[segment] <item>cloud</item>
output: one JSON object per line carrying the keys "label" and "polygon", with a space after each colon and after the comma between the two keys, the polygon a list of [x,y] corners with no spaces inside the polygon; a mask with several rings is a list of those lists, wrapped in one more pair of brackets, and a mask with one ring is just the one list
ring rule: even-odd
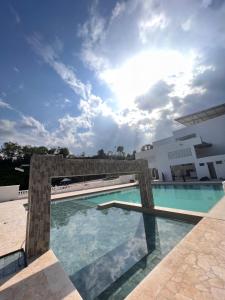
{"label": "cloud", "polygon": [[43,145],[48,147],[53,146],[57,146],[61,145],[60,140],[52,133],[47,130],[43,124],[34,118],[30,116],[21,116],[15,121],[8,120],[6,119],[0,120],[0,145],[8,141],[17,142],[22,145],[26,145],[27,144],[36,146]]}
{"label": "cloud", "polygon": [[172,91],[173,89],[173,85],[170,85],[166,83],[167,82],[160,80],[162,81],[159,81],[154,85],[151,88],[147,93],[137,98],[136,101],[137,105],[140,109],[150,111],[155,108],[159,108],[163,106],[165,106],[169,103],[171,99],[169,95]]}
{"label": "cloud", "polygon": [[224,4],[224,0],[203,0],[202,2],[202,6],[206,8],[218,9]]}
{"label": "cloud", "polygon": [[11,105],[6,102],[0,99],[0,108],[12,109],[12,107],[10,106]]}
{"label": "cloud", "polygon": [[39,136],[44,136],[47,132],[44,126],[44,125],[34,118],[30,116],[22,116],[22,120],[20,126],[19,124],[19,128],[20,128],[24,130],[28,130],[33,132]]}
{"label": "cloud", "polygon": [[[15,127],[15,122],[13,121],[2,119],[4,120],[0,120],[0,135],[3,139],[8,138],[9,138],[10,135],[12,135]],[[6,142],[4,141],[6,140],[2,141],[2,142]]]}
{"label": "cloud", "polygon": [[[149,135],[145,135],[146,139],[160,138],[163,132],[170,134],[175,125],[173,118],[221,103],[225,101],[224,79],[225,61],[225,25],[224,21],[225,9],[224,1],[220,0],[200,1],[177,1],[173,2],[161,1],[147,1],[129,0],[124,3],[119,1],[114,6],[111,15],[103,17],[100,12],[101,8],[95,5],[88,21],[83,24],[87,30],[87,22],[97,28],[101,27],[96,38],[92,38],[95,28],[84,31],[80,36],[82,40],[81,58],[90,69],[95,71],[98,79],[102,80],[112,93],[115,103],[120,105],[120,112],[116,118],[117,124],[133,124],[139,133],[143,130],[149,130]],[[146,117],[145,112],[151,113]],[[95,18],[95,22],[90,21]]]}
{"label": "cloud", "polygon": [[10,5],[9,8],[11,12],[14,17],[17,24],[19,24],[21,21],[21,19],[19,15],[14,6]]}
{"label": "cloud", "polygon": [[[102,15],[101,2],[94,1],[90,9],[88,19],[78,26],[77,34],[81,42],[80,57],[86,67],[95,72],[98,83],[105,85],[111,93],[111,103],[102,98],[94,93],[91,84],[81,81],[73,66],[65,64],[62,60],[61,56],[64,46],[61,40],[57,38],[51,43],[46,43],[42,35],[36,33],[26,39],[35,52],[80,98],[78,106],[79,112],[75,115],[71,112],[66,114],[58,120],[58,124],[55,130],[49,132],[46,127],[38,121],[29,117],[20,121],[19,125],[20,130],[28,135],[39,136],[44,143],[55,144],[59,141],[76,153],[79,152],[94,153],[101,148],[113,149],[116,145],[121,144],[130,150],[139,148],[142,143],[149,143],[155,139],[159,139],[171,134],[176,125],[173,121],[176,117],[224,102],[225,98],[224,80],[225,76],[225,25],[224,20],[225,6],[221,0],[185,1],[167,1],[130,0],[116,2],[111,12],[107,15]],[[69,104],[68,98],[63,98],[62,105]]]}
{"label": "cloud", "polygon": [[17,73],[21,72],[20,71],[16,66],[12,69]]}
{"label": "cloud", "polygon": [[122,2],[117,2],[115,6],[112,11],[111,17],[111,21],[115,21],[113,20],[119,17],[123,14],[126,9],[126,4],[123,0]]}
{"label": "cloud", "polygon": [[157,14],[159,15],[155,15],[150,18],[144,19],[139,23],[139,33],[140,39],[144,45],[148,40],[148,35],[152,32],[156,30],[163,30],[168,26],[169,22],[169,21],[166,16],[162,13]]}
{"label": "cloud", "polygon": [[[70,66],[65,65],[64,63],[60,61],[57,51],[54,49],[53,45],[44,44],[43,38],[40,34],[36,33],[31,36],[26,38],[29,44],[33,49],[36,53],[38,55],[43,59],[45,63],[47,63],[50,67],[54,69],[56,73],[60,76],[63,81],[74,90],[75,93],[86,99],[87,98],[89,93],[90,93],[90,87],[88,84],[86,85],[79,80],[76,75],[72,67]],[[59,42],[58,40],[57,45]]]}

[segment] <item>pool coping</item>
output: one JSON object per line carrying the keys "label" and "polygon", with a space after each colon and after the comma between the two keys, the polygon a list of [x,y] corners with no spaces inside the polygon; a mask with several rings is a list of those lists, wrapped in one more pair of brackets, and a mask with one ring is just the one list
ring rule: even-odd
{"label": "pool coping", "polygon": [[7,278],[3,278],[0,282],[0,300],[23,299],[51,299],[58,300],[62,299],[67,300],[82,300],[82,298],[70,280],[68,276],[65,272],[61,264],[56,256],[51,249],[33,261],[25,268],[15,274],[12,275]]}
{"label": "pool coping", "polygon": [[212,181],[208,180],[210,181],[184,181],[186,182],[182,181],[152,181],[151,185],[218,185],[223,183],[223,180],[218,180]]}
{"label": "pool coping", "polygon": [[[51,201],[55,201],[66,198],[76,198],[82,196],[94,194],[99,193],[103,193],[109,191],[119,190],[123,188],[127,188],[131,187],[138,186],[138,183],[136,182],[132,183],[122,184],[117,185],[101,187],[75,191],[62,193],[56,194],[52,194],[51,197]],[[22,198],[13,200],[5,201],[6,202],[22,200],[28,200],[27,196],[26,198]]]}
{"label": "pool coping", "polygon": [[114,207],[130,210],[132,210],[145,213],[152,214],[164,217],[175,218],[181,219],[187,221],[199,222],[199,221],[208,214],[194,211],[190,211],[178,209],[161,207],[159,206],[155,206],[152,208],[144,208],[140,205],[142,204],[131,203],[123,201],[124,202],[115,200],[104,203],[98,205],[97,208],[102,210],[107,208]]}

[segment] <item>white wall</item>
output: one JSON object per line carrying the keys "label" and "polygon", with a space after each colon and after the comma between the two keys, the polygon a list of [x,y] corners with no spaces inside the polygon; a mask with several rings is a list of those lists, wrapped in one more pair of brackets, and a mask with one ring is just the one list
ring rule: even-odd
{"label": "white wall", "polygon": [[[223,155],[210,156],[208,157],[202,158],[197,160],[196,167],[197,173],[199,178],[203,177],[204,176],[208,176],[210,179],[210,175],[208,169],[207,162],[213,162],[217,176],[218,179],[223,178],[225,179],[225,154]],[[222,161],[222,164],[216,164],[216,161]],[[204,166],[199,166],[199,163],[204,163]]]}
{"label": "white wall", "polygon": [[178,138],[190,134],[195,133],[199,136],[201,137],[204,142],[212,143],[212,147],[205,149],[206,152],[207,150],[207,156],[212,155],[218,155],[225,154],[225,115],[222,115],[222,116],[202,122],[201,123],[185,127],[179,130],[173,132],[174,138]]}
{"label": "white wall", "polygon": [[19,185],[13,185],[11,186],[0,186],[0,202],[12,200],[18,199],[19,187]]}
{"label": "white wall", "polygon": [[[207,162],[213,162],[216,172],[218,178],[225,178],[225,115],[219,117],[197,124],[183,128],[174,132],[173,136],[159,141],[153,142],[153,149],[142,151],[136,153],[136,159],[142,158],[148,160],[149,168],[158,168],[160,180],[162,177],[162,171],[165,177],[165,180],[172,180],[171,171],[170,166],[191,163],[195,164],[197,175],[199,179],[205,176],[210,177],[208,169]],[[204,149],[205,155],[207,157],[197,158],[194,146],[202,143],[203,142],[212,143],[212,147]],[[191,148],[191,155],[179,158],[169,158],[167,153]],[[195,133],[196,137],[183,141],[176,140],[178,138]],[[217,160],[222,160],[224,164],[216,164]],[[202,162],[206,164],[203,167],[198,165]]]}

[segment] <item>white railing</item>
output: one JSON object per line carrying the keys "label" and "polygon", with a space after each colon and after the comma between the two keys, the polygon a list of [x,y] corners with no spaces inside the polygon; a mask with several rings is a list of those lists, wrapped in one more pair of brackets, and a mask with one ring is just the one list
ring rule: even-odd
{"label": "white railing", "polygon": [[18,199],[27,198],[28,196],[28,190],[20,190],[18,193]]}
{"label": "white railing", "polygon": [[[56,194],[68,192],[77,191],[88,189],[117,185],[129,183],[131,179],[132,180],[136,180],[134,175],[124,175],[112,180],[96,180],[85,182],[72,184],[64,186],[56,186],[51,188],[51,194]],[[18,199],[27,198],[28,196],[28,190],[20,190],[18,194]]]}

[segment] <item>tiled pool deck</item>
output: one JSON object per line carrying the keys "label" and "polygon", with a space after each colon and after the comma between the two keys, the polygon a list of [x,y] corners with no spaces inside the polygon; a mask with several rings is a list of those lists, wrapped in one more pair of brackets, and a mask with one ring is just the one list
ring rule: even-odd
{"label": "tiled pool deck", "polygon": [[[202,219],[194,228],[157,266],[127,297],[128,300],[144,299],[182,299],[186,300],[193,299],[225,299],[225,197],[223,197],[213,209],[208,214],[199,214],[188,212],[188,215],[203,217]],[[0,282],[0,300],[23,299],[82,299],[68,278],[54,254],[50,249],[49,251],[31,263],[24,269],[12,277]],[[18,200],[16,201],[0,203],[0,256],[20,248],[24,241],[25,237],[26,213],[23,206],[28,200]],[[161,213],[173,213],[186,215],[185,211],[164,209],[156,207]],[[54,199],[64,198],[65,194],[55,195]],[[94,189],[94,191],[88,190],[89,193],[98,192],[104,189]],[[139,210],[140,206],[134,204],[133,209]],[[67,197],[75,196],[68,193]],[[132,208],[130,203],[127,208]],[[82,195],[86,192],[82,190]]]}

